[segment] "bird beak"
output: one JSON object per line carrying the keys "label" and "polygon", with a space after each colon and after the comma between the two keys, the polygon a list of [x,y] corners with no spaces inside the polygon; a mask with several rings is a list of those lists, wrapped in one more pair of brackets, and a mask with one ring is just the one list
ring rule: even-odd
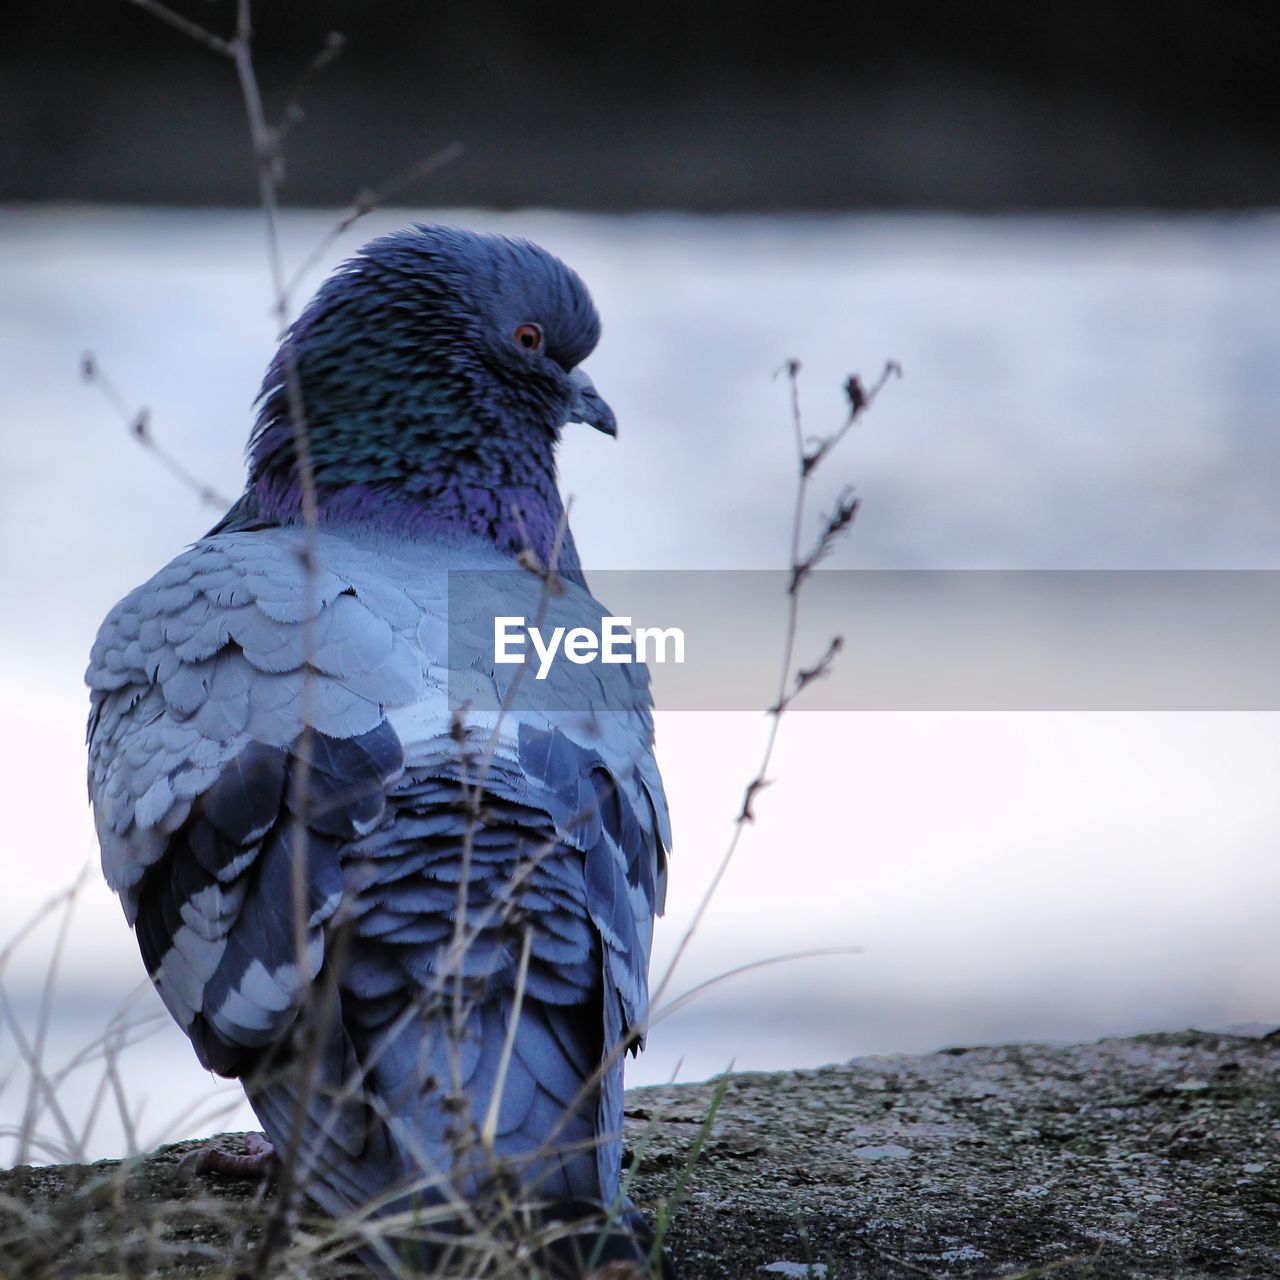
{"label": "bird beak", "polygon": [[617,423],[612,410],[599,394],[589,376],[579,367],[570,373],[570,379],[575,388],[575,396],[570,408],[569,421],[585,423],[611,437],[617,437]]}

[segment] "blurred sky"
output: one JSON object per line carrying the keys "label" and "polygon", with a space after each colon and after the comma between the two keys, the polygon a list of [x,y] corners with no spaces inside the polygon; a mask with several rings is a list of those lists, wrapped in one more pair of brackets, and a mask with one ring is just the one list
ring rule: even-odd
{"label": "blurred sky", "polygon": [[[335,246],[326,266],[376,232],[426,217],[528,235],[560,254],[588,280],[605,319],[604,339],[587,366],[621,421],[618,441],[571,428],[561,458],[587,568],[779,567],[785,560],[794,455],[782,361],[801,357],[805,422],[820,431],[841,421],[844,375],[897,358],[904,368],[822,479],[813,509],[825,509],[843,479],[855,480],[865,504],[835,567],[1261,568],[1280,562],[1279,217],[687,217],[399,211],[373,215]],[[1076,1038],[1155,1027],[1280,1021],[1277,930],[1280,722],[1273,714],[798,714],[784,726],[772,786],[671,990],[794,948],[861,946],[861,955],[796,962],[733,979],[655,1028],[632,1081],[700,1077],[723,1068],[802,1066],[854,1055],[1005,1038]],[[114,601],[206,529],[214,517],[128,437],[98,392],[77,380],[79,355],[90,348],[130,404],[150,406],[155,435],[201,479],[234,496],[254,392],[273,345],[260,220],[250,213],[0,208],[0,653],[0,797],[7,873],[0,936],[8,936],[95,856],[83,782],[84,662],[97,622]],[[660,713],[659,748],[677,829],[669,917],[660,927],[654,973],[661,974],[713,871],[765,735],[757,714]],[[95,870],[84,889],[64,960],[50,1054],[64,1056],[95,1033],[142,973],[133,941]],[[207,1119],[169,1120],[211,1089],[179,1033],[167,1025],[129,1060],[131,1084],[150,1101],[139,1141],[208,1129]],[[48,926],[14,953],[4,981],[27,1018],[50,959]],[[288,214],[285,253],[297,263],[332,221],[322,212]],[[119,1150],[125,1135],[112,1120],[89,1143],[95,1155]],[[18,1106],[12,1084],[0,1104],[6,1122]]]}

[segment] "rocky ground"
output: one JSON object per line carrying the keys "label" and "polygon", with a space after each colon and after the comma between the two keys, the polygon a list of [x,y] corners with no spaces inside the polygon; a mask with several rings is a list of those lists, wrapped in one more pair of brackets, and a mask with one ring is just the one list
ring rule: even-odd
{"label": "rocky ground", "polygon": [[[1109,1040],[1087,1046],[1027,1046],[955,1050],[919,1057],[862,1058],[842,1068],[733,1078],[672,1233],[671,1245],[687,1276],[736,1277],[824,1270],[826,1277],[997,1276],[1052,1273],[1063,1276],[1280,1276],[1280,1042],[1188,1032]],[[712,1093],[706,1085],[634,1092],[628,1113],[638,1125],[653,1116],[656,1133],[641,1162],[646,1195],[667,1192]]]}
{"label": "rocky ground", "polygon": [[[629,1154],[635,1195],[650,1213],[670,1205],[669,1246],[684,1279],[758,1277],[1141,1277],[1280,1276],[1280,1036],[1257,1039],[1189,1032],[1108,1040],[1092,1045],[953,1049],[930,1055],[867,1058],[819,1070],[733,1076],[709,1125],[716,1084],[637,1089],[628,1095]],[[0,1176],[0,1277],[228,1274],[228,1261],[251,1243],[264,1191],[210,1174],[193,1182],[178,1175],[178,1159],[194,1144],[177,1144],[134,1163],[18,1169]]]}

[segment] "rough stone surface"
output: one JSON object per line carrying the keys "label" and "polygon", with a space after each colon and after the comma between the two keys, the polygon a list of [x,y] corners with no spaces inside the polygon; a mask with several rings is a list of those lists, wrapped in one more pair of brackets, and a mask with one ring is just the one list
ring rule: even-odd
{"label": "rough stone surface", "polygon": [[[842,1067],[733,1077],[670,1235],[672,1250],[690,1277],[745,1277],[778,1262],[824,1264],[827,1277],[998,1276],[1052,1272],[1055,1276],[1280,1276],[1280,1041],[1184,1032],[1064,1047],[1038,1045],[946,1051],[928,1056],[864,1058]],[[654,1139],[640,1157],[642,1199],[668,1193],[713,1094],[710,1085],[634,1091],[627,1112],[636,1126],[653,1117]]]}
{"label": "rough stone surface", "polygon": [[[919,1057],[876,1057],[818,1070],[732,1076],[709,1126],[716,1083],[634,1090],[627,1097],[632,1192],[651,1215],[668,1203],[670,1249],[684,1279],[759,1277],[1155,1277],[1280,1276],[1280,1040],[1186,1032],[1107,1040],[1091,1045],[956,1049]],[[209,1175],[189,1182],[177,1170],[188,1143],[159,1149],[139,1162],[19,1169],[0,1176],[0,1275],[227,1275],[229,1260],[251,1248],[266,1189]]]}

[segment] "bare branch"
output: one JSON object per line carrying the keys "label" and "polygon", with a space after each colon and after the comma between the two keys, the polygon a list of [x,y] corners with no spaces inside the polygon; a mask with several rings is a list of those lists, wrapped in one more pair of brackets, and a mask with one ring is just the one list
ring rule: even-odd
{"label": "bare branch", "polygon": [[290,278],[288,288],[293,291],[319,262],[338,239],[358,221],[384,204],[420,178],[427,176],[460,157],[464,150],[462,144],[456,141],[443,148],[419,159],[379,188],[362,190],[308,254]]}
{"label": "bare branch", "polygon": [[[843,424],[832,436],[818,439],[812,451],[801,450],[801,467],[802,477],[811,474],[840,442],[865,410],[870,407],[891,376],[901,378],[903,369],[897,360],[888,360],[877,380],[869,390],[865,388],[859,376],[854,374],[847,379],[844,387],[850,407],[849,415]],[[797,431],[799,431],[798,404],[795,411]],[[798,372],[799,365],[795,362],[791,363]]]}
{"label": "bare branch", "polygon": [[827,648],[821,656],[811,667],[798,669],[795,676],[795,685],[785,699],[769,708],[769,714],[775,716],[782,715],[803,690],[811,684],[830,675],[836,657],[843,649],[844,641],[842,636],[836,635],[830,641]]}
{"label": "bare branch", "polygon": [[155,0],[128,0],[134,5],[167,25],[215,52],[228,57],[232,56],[232,46],[230,42]]}
{"label": "bare branch", "polygon": [[339,31],[330,31],[315,57],[288,93],[279,123],[274,129],[278,148],[282,150],[284,142],[292,128],[306,118],[301,103],[302,94],[314,78],[338,59],[346,47],[346,37]]}
{"label": "bare branch", "polygon": [[840,443],[853,423],[874,400],[890,377],[902,375],[897,361],[888,361],[873,387],[867,392],[855,374],[844,385],[850,404],[850,415],[838,431],[819,442],[813,453],[807,450],[803,431],[798,385],[801,362],[792,358],[780,370],[789,380],[792,423],[797,453],[798,474],[790,543],[790,578],[785,628],[777,692],[769,711],[770,723],[759,765],[747,785],[729,842],[652,998],[655,1003],[664,994],[732,862],[745,827],[755,821],[754,801],[770,783],[768,774],[784,712],[801,689],[827,673],[843,642],[837,637],[816,665],[792,675],[802,586],[817,563],[829,553],[837,538],[851,525],[859,505],[848,488],[839,496],[835,510],[825,518],[817,543],[807,556],[800,553],[808,491],[812,476],[824,458]]}
{"label": "bare branch", "polygon": [[82,381],[98,388],[119,417],[132,437],[186,487],[195,493],[201,504],[225,512],[232,503],[211,486],[201,481],[192,473],[171,453],[159,444],[152,433],[150,410],[144,406],[136,410],[130,410],[125,401],[92,352],[87,352],[81,357],[80,369]]}
{"label": "bare branch", "polygon": [[790,582],[788,590],[791,595],[795,594],[817,565],[830,554],[839,538],[851,527],[860,505],[852,490],[846,489],[837,498],[836,506],[830,515],[825,517],[816,542],[810,552],[792,565]]}
{"label": "bare branch", "polygon": [[765,778],[762,774],[758,774],[746,784],[742,804],[738,815],[735,820],[738,825],[748,822],[754,822],[755,818],[752,805],[757,795],[772,784],[772,780]]}

